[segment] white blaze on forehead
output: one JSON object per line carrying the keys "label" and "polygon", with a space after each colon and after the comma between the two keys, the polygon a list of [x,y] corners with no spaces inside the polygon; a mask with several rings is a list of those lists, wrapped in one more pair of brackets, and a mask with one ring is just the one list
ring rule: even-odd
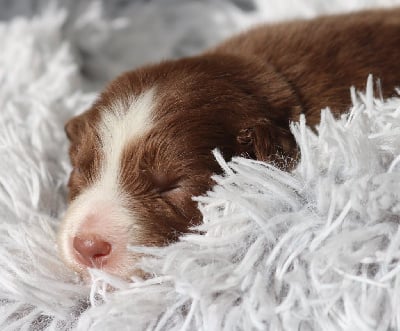
{"label": "white blaze on forehead", "polygon": [[155,89],[153,88],[136,97],[132,96],[132,100],[115,99],[110,107],[102,110],[102,117],[99,126],[99,133],[102,144],[102,169],[99,179],[105,187],[114,188],[118,181],[120,166],[120,162],[122,154],[127,144],[142,136],[151,129],[153,123],[152,118],[153,111],[155,107]]}
{"label": "white blaze on forehead", "polygon": [[[124,248],[129,241],[135,242],[135,235],[140,236],[140,227],[135,221],[138,217],[135,212],[127,208],[125,193],[120,190],[119,183],[120,162],[122,154],[126,145],[146,134],[153,126],[152,116],[155,106],[155,89],[151,89],[137,97],[132,96],[131,100],[115,99],[110,107],[101,110],[102,116],[98,128],[98,132],[102,147],[101,169],[93,184],[86,188],[70,205],[61,226],[59,241],[62,255],[69,264],[77,269],[81,268],[76,261],[73,253],[72,242],[73,238],[83,232],[87,232],[95,234],[114,245],[119,242],[126,242]],[[129,258],[125,258],[126,262],[117,262],[129,265]],[[87,224],[92,219],[94,224]],[[119,254],[127,254],[125,251]]]}
{"label": "white blaze on forehead", "polygon": [[[155,105],[154,97],[155,93],[153,88],[136,97],[132,95],[131,100],[115,98],[110,107],[100,109],[101,118],[97,128],[102,150],[101,167],[93,183],[84,190],[70,205],[63,226],[68,237],[73,237],[81,231],[89,215],[94,214],[101,224],[100,228],[114,229],[109,233],[126,233],[130,227],[136,227],[131,220],[136,218],[133,212],[127,209],[127,196],[119,187],[119,178],[121,157],[126,145],[139,138],[152,128],[152,116]],[[108,221],[101,221],[101,214],[107,215]],[[109,236],[105,232],[103,236]],[[100,231],[98,229],[92,231]]]}

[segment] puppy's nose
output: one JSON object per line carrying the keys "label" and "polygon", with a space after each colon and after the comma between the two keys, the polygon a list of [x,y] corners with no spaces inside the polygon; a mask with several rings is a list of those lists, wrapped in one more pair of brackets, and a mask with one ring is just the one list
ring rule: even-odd
{"label": "puppy's nose", "polygon": [[107,257],[110,253],[112,249],[112,245],[108,242],[103,240],[102,239],[92,235],[85,235],[81,236],[76,236],[73,240],[73,246],[77,254],[80,261],[84,264],[89,267],[101,268],[107,262]]}

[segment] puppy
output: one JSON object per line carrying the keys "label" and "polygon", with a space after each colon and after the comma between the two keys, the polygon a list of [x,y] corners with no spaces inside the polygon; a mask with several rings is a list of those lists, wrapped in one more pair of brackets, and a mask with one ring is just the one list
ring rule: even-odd
{"label": "puppy", "polygon": [[213,186],[211,175],[221,171],[210,152],[217,147],[228,161],[234,156],[242,156],[274,163],[283,168],[290,168],[285,159],[296,159],[297,153],[294,140],[289,131],[289,122],[297,120],[300,114],[305,114],[310,125],[318,124],[321,108],[328,106],[338,113],[347,111],[349,106],[349,86],[363,88],[369,73],[381,79],[384,95],[389,97],[400,82],[400,8],[323,17],[312,20],[260,26],[232,38],[200,55],[146,66],[123,74],[111,82],[88,111],[68,121],[65,128],[70,144],[70,157],[73,168],[68,184],[70,204],[59,230],[59,248],[66,263],[85,278],[89,267],[100,268],[126,279],[138,272],[133,266],[138,257],[127,249],[128,245],[165,245],[175,240],[190,227],[201,222],[201,216],[191,197],[203,194]]}

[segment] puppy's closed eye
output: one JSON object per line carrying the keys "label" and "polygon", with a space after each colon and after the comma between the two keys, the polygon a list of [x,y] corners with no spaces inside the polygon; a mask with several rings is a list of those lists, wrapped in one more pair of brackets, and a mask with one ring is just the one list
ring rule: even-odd
{"label": "puppy's closed eye", "polygon": [[156,189],[159,194],[167,194],[167,193],[177,189],[180,187],[179,184],[179,179],[178,179],[167,174],[161,174],[152,174],[151,179]]}
{"label": "puppy's closed eye", "polygon": [[164,196],[170,195],[177,192],[182,189],[181,185],[182,183],[180,178],[176,176],[174,176],[164,173],[151,173],[150,178],[151,182],[155,190],[159,195]]}

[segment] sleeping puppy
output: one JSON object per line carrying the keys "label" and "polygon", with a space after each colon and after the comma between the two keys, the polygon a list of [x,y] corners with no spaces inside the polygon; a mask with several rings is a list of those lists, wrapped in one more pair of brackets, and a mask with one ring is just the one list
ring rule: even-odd
{"label": "sleeping puppy", "polygon": [[65,128],[70,143],[70,156],[73,167],[69,182],[70,204],[59,230],[59,248],[66,263],[85,278],[87,267],[101,268],[108,272],[126,279],[136,273],[134,264],[138,257],[127,249],[128,245],[164,245],[174,241],[191,227],[201,221],[201,215],[191,197],[203,194],[213,186],[211,175],[221,171],[210,152],[217,147],[228,161],[234,156],[242,156],[274,163],[283,168],[290,168],[284,158],[296,158],[296,146],[289,129],[289,122],[297,120],[300,114],[305,114],[309,125],[318,124],[321,108],[329,106],[338,113],[347,111],[349,106],[349,86],[362,89],[369,73],[381,79],[383,90],[389,97],[400,82],[400,8],[324,17],[311,20],[261,26],[239,35],[200,55],[146,66],[123,74],[112,81],[89,110],[69,121]]}

